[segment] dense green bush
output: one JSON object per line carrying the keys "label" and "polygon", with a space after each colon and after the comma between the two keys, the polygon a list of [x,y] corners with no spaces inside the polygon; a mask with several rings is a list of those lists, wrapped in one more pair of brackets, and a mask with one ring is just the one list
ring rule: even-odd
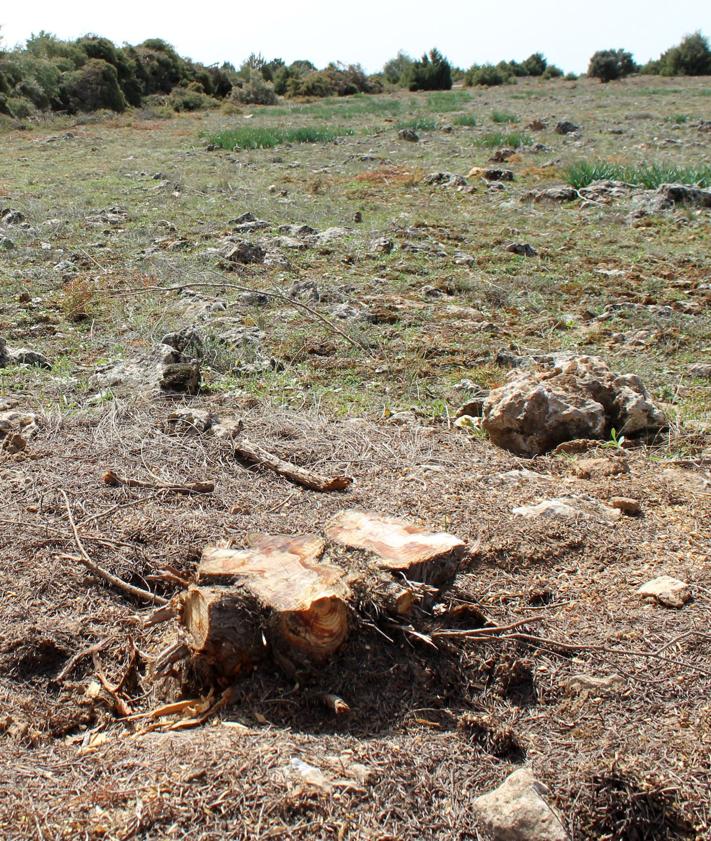
{"label": "dense green bush", "polygon": [[71,113],[104,109],[120,112],[126,109],[126,100],[119,85],[116,68],[102,59],[88,59],[86,63],[77,70],[62,75],[60,95],[65,109]]}
{"label": "dense green bush", "polygon": [[604,83],[623,78],[639,70],[631,53],[621,49],[599,50],[591,57],[587,72],[588,76],[599,79]]}
{"label": "dense green bush", "polygon": [[526,74],[523,75],[536,77],[541,76],[546,72],[548,65],[547,60],[541,52],[534,53],[522,62],[522,66]]}
{"label": "dense green bush", "polygon": [[249,78],[237,85],[233,86],[231,93],[231,97],[232,101],[242,104],[259,105],[272,105],[276,103],[277,99],[273,84],[267,82],[261,72],[256,69],[251,69]]}
{"label": "dense green bush", "polygon": [[452,76],[451,65],[437,49],[432,49],[429,54],[424,54],[420,60],[414,61],[409,69],[407,77],[407,86],[411,91],[424,90],[449,90],[452,86]]}
{"label": "dense green bush", "polygon": [[510,83],[515,80],[509,68],[500,66],[496,66],[489,64],[482,65],[473,65],[467,72],[465,78],[465,84],[472,86],[496,86]]}
{"label": "dense green bush", "polygon": [[677,76],[681,75],[692,76],[711,75],[711,50],[709,46],[708,39],[699,32],[685,37],[680,44],[667,50],[660,58],[660,74],[668,76]]}
{"label": "dense green bush", "polygon": [[216,100],[206,94],[192,83],[185,87],[175,87],[168,97],[167,103],[172,110],[178,112],[191,112],[208,109],[217,105]]}

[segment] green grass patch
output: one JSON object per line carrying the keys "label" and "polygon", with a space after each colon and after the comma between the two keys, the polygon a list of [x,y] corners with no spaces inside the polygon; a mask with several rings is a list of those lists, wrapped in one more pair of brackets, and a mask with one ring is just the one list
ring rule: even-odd
{"label": "green grass patch", "polygon": [[664,183],[675,183],[705,187],[711,186],[711,165],[689,166],[676,166],[653,163],[637,165],[627,165],[605,162],[577,162],[570,166],[566,173],[567,182],[578,190],[598,180],[614,180],[654,190]]}
{"label": "green grass patch", "polygon": [[687,114],[677,114],[675,115],[667,116],[665,119],[666,121],[676,125],[681,125],[687,123],[691,117]]}
{"label": "green grass patch", "polygon": [[453,121],[455,125],[459,126],[463,126],[474,127],[477,123],[476,118],[474,114],[461,114],[454,117]]}
{"label": "green grass patch", "polygon": [[517,131],[509,132],[497,131],[492,132],[488,132],[475,139],[475,143],[480,146],[487,148],[494,148],[503,147],[518,148],[532,145],[533,141],[532,137],[528,133]]}
{"label": "green grass patch", "polygon": [[518,122],[520,118],[516,115],[505,111],[494,110],[491,115],[491,119],[494,123],[501,124],[513,124]]}
{"label": "green grass patch", "polygon": [[410,120],[402,121],[397,123],[396,126],[397,130],[410,129],[424,131],[428,131],[435,130],[437,125],[435,120],[433,118],[425,117],[418,117]]}
{"label": "green grass patch", "polygon": [[427,110],[431,112],[440,113],[446,113],[461,110],[472,98],[471,94],[466,91],[442,91],[433,93],[427,96]]}
{"label": "green grass patch", "polygon": [[353,134],[352,129],[340,128],[306,127],[287,129],[275,127],[258,127],[250,126],[226,130],[210,135],[209,142],[223,149],[232,149],[236,147],[243,149],[254,149],[271,148],[286,143],[328,143],[339,137]]}

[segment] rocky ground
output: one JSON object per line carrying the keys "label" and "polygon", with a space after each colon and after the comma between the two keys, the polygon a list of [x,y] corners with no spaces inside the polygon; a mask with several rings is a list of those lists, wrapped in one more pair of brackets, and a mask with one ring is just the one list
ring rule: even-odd
{"label": "rocky ground", "polygon": [[[707,80],[637,80],[616,84],[528,82],[501,90],[378,97],[163,119],[147,112],[6,130],[0,191],[0,477],[5,488],[0,545],[3,604],[0,648],[1,834],[8,838],[640,839],[709,837],[710,734],[709,403],[710,192],[599,182],[576,191],[565,184],[566,167],[581,160],[709,164]],[[467,549],[455,579],[398,620],[354,607],[347,642],[327,664],[297,674],[270,659],[234,685],[231,694],[157,675],[156,662],[179,634],[175,620],[146,624],[154,609],[139,593],[170,600],[193,578],[206,544],[246,545],[249,534],[321,534],[338,510],[376,511],[461,537]],[[335,143],[236,151],[208,148],[211,132],[229,126],[284,124],[346,126],[354,132]],[[245,436],[275,456],[320,475],[353,477],[346,490],[318,493],[235,453]],[[524,132],[531,142],[519,148],[485,144],[491,131]],[[139,590],[133,595],[89,572],[86,559]],[[323,697],[347,701],[351,713],[337,716]],[[493,122],[492,113],[505,110],[516,123]]]}

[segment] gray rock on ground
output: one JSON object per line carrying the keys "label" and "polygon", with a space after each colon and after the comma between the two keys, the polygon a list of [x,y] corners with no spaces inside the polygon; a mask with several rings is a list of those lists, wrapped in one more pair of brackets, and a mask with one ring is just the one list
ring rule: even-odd
{"label": "gray rock on ground", "polygon": [[555,811],[549,806],[544,797],[549,790],[536,779],[529,768],[521,768],[513,773],[496,789],[473,800],[473,808],[483,828],[487,830],[495,841],[568,841],[569,837]]}
{"label": "gray rock on ground", "polygon": [[483,425],[494,444],[522,456],[530,457],[547,452],[563,442],[576,439],[606,439],[613,427],[620,434],[628,437],[656,432],[666,425],[665,416],[652,402],[640,378],[633,374],[622,375],[611,371],[601,358],[583,356],[557,359],[555,367],[539,364],[529,369],[516,369],[510,373],[508,383],[490,392],[483,406]]}
{"label": "gray rock on ground", "polygon": [[199,362],[183,356],[181,352],[169,345],[161,343],[145,354],[136,358],[122,361],[102,368],[91,378],[92,386],[100,388],[129,387],[147,396],[162,393],[174,393],[195,394],[199,390],[201,375]]}
{"label": "gray rock on ground", "polygon": [[414,129],[404,128],[406,129],[401,129],[398,133],[398,137],[402,140],[410,142],[419,142],[419,136]]}
{"label": "gray rock on ground", "polygon": [[562,120],[564,121],[559,121],[555,127],[555,131],[557,134],[564,135],[571,134],[579,131],[579,126],[567,120]]}

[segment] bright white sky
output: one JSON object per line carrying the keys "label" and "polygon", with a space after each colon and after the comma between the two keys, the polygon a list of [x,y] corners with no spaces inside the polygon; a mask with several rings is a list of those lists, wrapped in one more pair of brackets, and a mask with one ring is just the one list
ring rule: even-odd
{"label": "bright white sky", "polygon": [[447,3],[425,0],[354,0],[338,3],[328,0],[248,0],[205,0],[201,3],[187,1],[183,12],[179,0],[31,0],[27,2],[0,0],[0,34],[7,46],[22,42],[32,33],[43,29],[64,38],[74,38],[90,32],[108,37],[117,43],[137,43],[149,37],[160,37],[173,44],[181,55],[209,64],[226,60],[238,65],[252,51],[289,61],[306,57],[320,67],[333,60],[360,64],[373,73],[400,49],[417,56],[435,45],[457,66],[524,58],[536,50],[567,71],[584,72],[590,55],[598,49],[625,47],[641,62],[654,58],[685,35],[699,29],[711,38],[711,0],[473,0],[451,0]]}

